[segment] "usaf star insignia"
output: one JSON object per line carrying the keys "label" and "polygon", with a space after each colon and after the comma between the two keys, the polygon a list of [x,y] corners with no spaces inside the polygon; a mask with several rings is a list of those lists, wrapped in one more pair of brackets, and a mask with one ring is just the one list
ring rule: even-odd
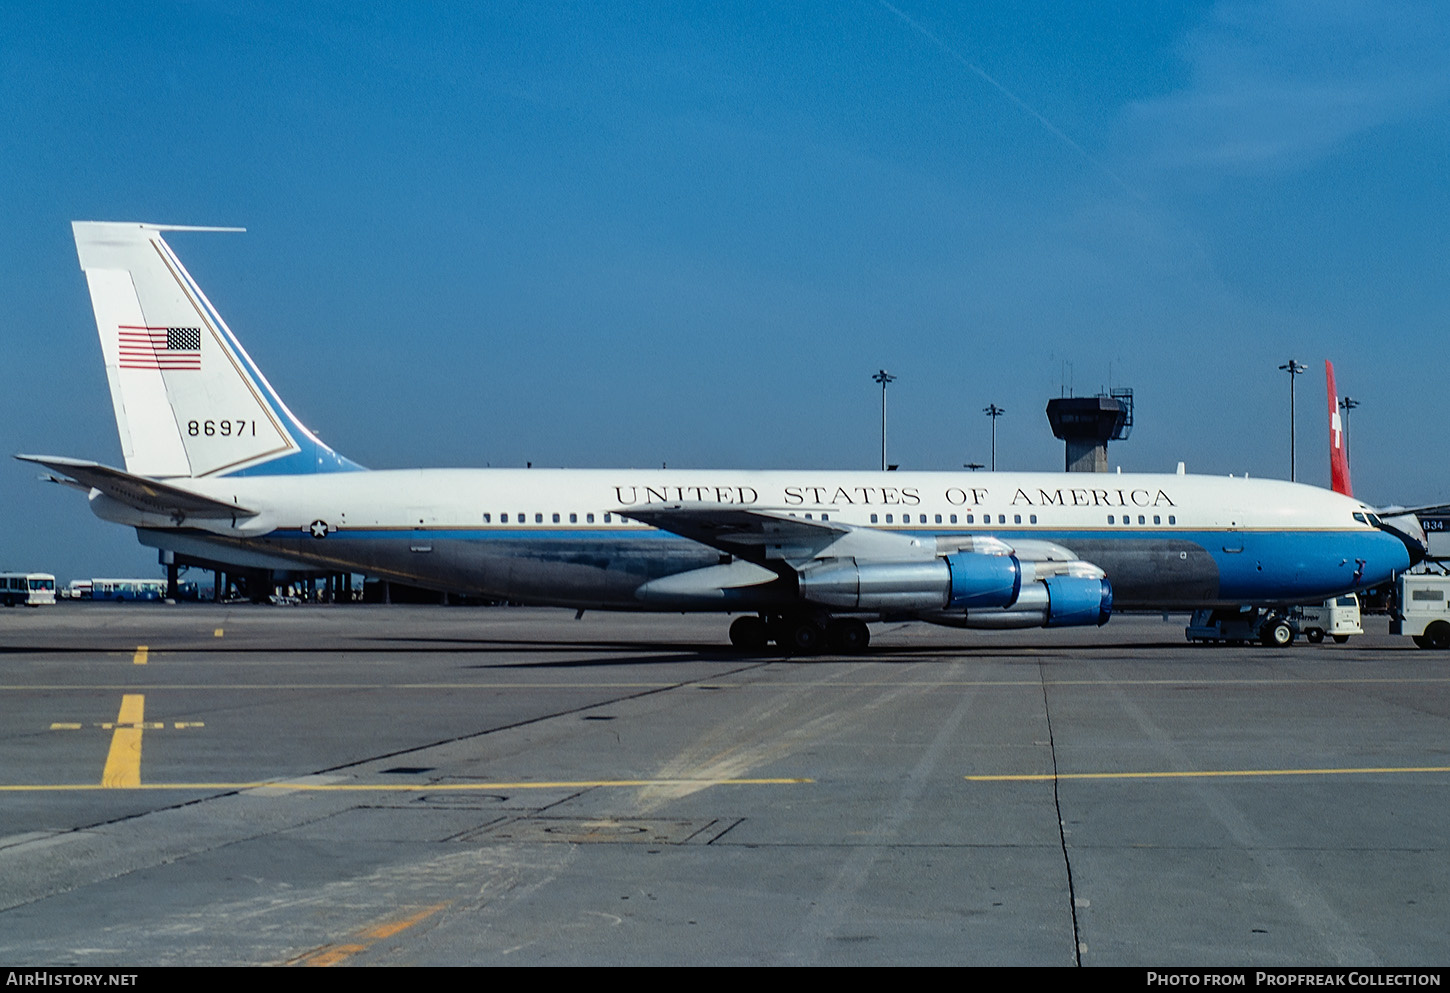
{"label": "usaf star insignia", "polygon": [[311,535],[315,539],[323,539],[330,533],[329,525],[324,521],[319,519],[312,522],[308,529]]}

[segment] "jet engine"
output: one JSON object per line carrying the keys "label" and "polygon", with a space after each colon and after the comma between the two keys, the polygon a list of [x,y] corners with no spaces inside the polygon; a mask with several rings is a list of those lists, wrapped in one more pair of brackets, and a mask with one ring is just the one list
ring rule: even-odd
{"label": "jet engine", "polygon": [[1106,624],[1111,615],[1113,595],[1110,584],[1105,577],[1054,575],[1025,586],[1016,601],[1004,609],[967,608],[961,611],[941,611],[918,614],[920,620],[951,627],[983,629],[1005,629],[1094,625]]}
{"label": "jet engine", "polygon": [[855,559],[835,559],[802,571],[797,578],[800,598],[834,609],[914,615],[930,622],[962,627],[1050,627],[1106,623],[1111,612],[1112,590],[1101,570],[1087,562],[1022,562],[1016,555],[961,552],[929,560],[901,562],[862,562]]}

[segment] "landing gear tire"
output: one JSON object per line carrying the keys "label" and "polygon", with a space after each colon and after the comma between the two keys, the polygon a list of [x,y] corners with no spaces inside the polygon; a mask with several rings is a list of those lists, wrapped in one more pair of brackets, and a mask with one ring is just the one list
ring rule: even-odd
{"label": "landing gear tire", "polygon": [[869,644],[870,638],[869,628],[864,622],[854,618],[842,618],[831,621],[826,630],[827,640],[833,650],[843,654],[858,654],[865,651]]}
{"label": "landing gear tire", "polygon": [[792,654],[807,655],[817,654],[826,646],[826,631],[812,618],[786,618],[778,624],[774,640],[781,649]]}
{"label": "landing gear tire", "polygon": [[729,635],[731,643],[735,648],[752,653],[763,651],[769,644],[769,633],[765,620],[754,616],[743,616],[735,620],[730,626]]}
{"label": "landing gear tire", "polygon": [[1273,620],[1264,627],[1261,637],[1262,643],[1268,647],[1287,647],[1291,645],[1295,637],[1293,628],[1288,622],[1281,620]]}
{"label": "landing gear tire", "polygon": [[1324,639],[1325,635],[1323,631],[1319,629],[1310,629],[1304,633],[1309,642],[1313,644],[1320,644]]}

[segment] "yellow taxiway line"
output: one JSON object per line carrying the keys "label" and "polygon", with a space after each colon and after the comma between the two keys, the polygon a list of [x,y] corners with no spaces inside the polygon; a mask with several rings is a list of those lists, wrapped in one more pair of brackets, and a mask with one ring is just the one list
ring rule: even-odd
{"label": "yellow taxiway line", "polygon": [[109,752],[102,775],[101,788],[135,788],[140,786],[140,768],[144,706],[144,696],[140,694],[125,694],[122,699],[119,713],[114,728]]}
{"label": "yellow taxiway line", "polygon": [[1066,773],[970,775],[964,777],[968,782],[1012,782],[1090,780],[1232,778],[1299,776],[1366,775],[1444,773],[1450,772],[1450,766],[1412,766],[1408,767],[1376,767],[1224,770],[1132,772]]}
{"label": "yellow taxiway line", "polygon": [[377,942],[393,936],[418,924],[449,906],[449,902],[442,902],[419,910],[411,915],[372,926],[357,932],[356,940],[345,943],[325,945],[294,960],[291,964],[303,966],[319,967],[332,966],[368,949]]}
{"label": "yellow taxiway line", "polygon": [[[1215,680],[1185,679],[1045,680],[939,680],[863,679],[831,681],[805,680],[779,683],[710,679],[690,684],[697,688],[713,688],[778,690],[781,686],[843,690],[884,687],[924,687],[958,689],[999,689],[1061,687],[1086,689],[1147,686],[1224,688],[1358,686],[1437,686],[1450,683],[1450,676],[1417,676],[1413,677],[1271,678]],[[294,683],[268,682],[87,683],[0,683],[0,693],[126,690],[166,691],[273,692],[332,690],[451,691],[645,689],[678,687],[680,681],[602,680],[560,682],[512,681],[422,682],[307,681]]]}
{"label": "yellow taxiway line", "polygon": [[[133,787],[147,790],[196,791],[274,789],[302,792],[465,792],[542,789],[625,788],[656,786],[741,786],[810,784],[815,780],[808,778],[707,779],[652,779],[495,782],[426,784],[320,784],[283,780],[267,780],[236,782],[166,783],[139,784],[139,743],[137,750],[138,778]],[[92,784],[0,784],[0,792],[44,792],[83,791],[111,788],[109,784]]]}

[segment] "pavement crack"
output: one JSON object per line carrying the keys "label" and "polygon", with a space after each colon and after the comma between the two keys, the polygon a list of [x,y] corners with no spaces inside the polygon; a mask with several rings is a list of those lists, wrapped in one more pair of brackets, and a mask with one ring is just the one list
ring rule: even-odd
{"label": "pavement crack", "polygon": [[1053,775],[1052,783],[1054,806],[1057,819],[1059,838],[1067,884],[1067,895],[1072,924],[1072,940],[1074,964],[1080,967],[1082,950],[1071,860],[1066,841],[1063,813],[1061,805],[1060,786],[1055,741],[1053,733],[1048,687],[1040,662],[1039,673],[1042,677],[1042,702]]}

